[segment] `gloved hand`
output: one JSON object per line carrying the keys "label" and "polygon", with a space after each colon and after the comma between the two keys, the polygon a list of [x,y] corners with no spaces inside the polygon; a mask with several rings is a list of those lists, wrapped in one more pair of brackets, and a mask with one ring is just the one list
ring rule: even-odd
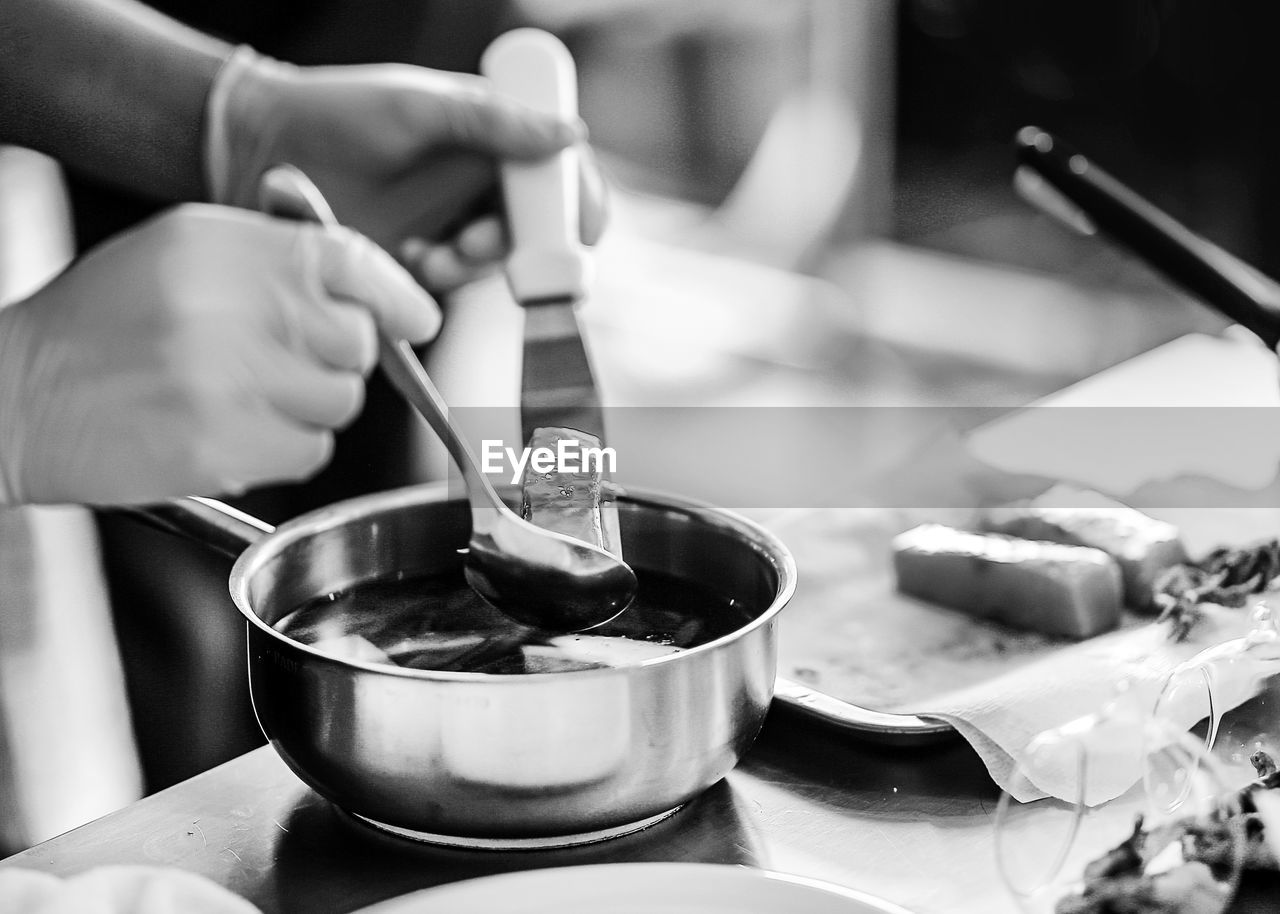
{"label": "gloved hand", "polygon": [[441,322],[435,302],[389,255],[355,232],[271,218],[242,210],[193,203],[168,212],[96,248],[31,297],[0,311],[0,502],[135,502],[188,493],[235,493],[255,484],[307,477],[332,455],[333,431],[354,418],[363,404],[364,377],[377,360],[376,322],[390,333],[419,343],[434,336]]}
{"label": "gloved hand", "polygon": [[[226,62],[211,91],[206,116],[206,167],[211,200],[237,206],[255,208],[259,175],[276,164],[290,163],[308,174],[331,205],[339,221],[362,232],[396,254],[427,288],[446,292],[476,277],[505,255],[506,241],[499,221],[492,212],[497,160],[541,158],[582,139],[583,127],[521,106],[496,93],[482,77],[396,64],[297,68],[262,56],[243,46]],[[604,184],[584,143],[580,235],[590,245],[598,239],[604,223]],[[477,208],[488,201],[491,212],[477,216]]]}

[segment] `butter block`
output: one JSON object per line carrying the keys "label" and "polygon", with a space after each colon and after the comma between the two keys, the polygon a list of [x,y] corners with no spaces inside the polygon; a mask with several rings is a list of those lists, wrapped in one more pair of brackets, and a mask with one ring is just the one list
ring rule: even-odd
{"label": "butter block", "polygon": [[939,524],[924,524],[899,535],[893,540],[893,561],[900,592],[984,618],[1047,634],[1083,639],[1114,628],[1119,621],[1123,592],[1122,575],[1116,561],[1100,549],[1017,538],[1001,534],[965,531]]}
{"label": "butter block", "polygon": [[[535,470],[531,461],[525,468],[522,482],[523,518],[536,525],[588,542],[622,558],[616,502],[609,491],[604,462],[577,459],[578,472],[563,468],[546,471]],[[527,446],[532,453],[543,447],[556,452],[561,441],[577,442],[572,449],[580,454],[586,449],[601,449],[603,444],[595,436],[570,428],[547,427],[536,429]]]}
{"label": "butter block", "polygon": [[1096,492],[1060,486],[1052,489],[1027,504],[989,510],[982,522],[983,529],[1029,539],[1096,548],[1108,553],[1119,564],[1124,584],[1124,602],[1137,610],[1155,613],[1154,588],[1156,579],[1164,569],[1189,560],[1177,528]]}

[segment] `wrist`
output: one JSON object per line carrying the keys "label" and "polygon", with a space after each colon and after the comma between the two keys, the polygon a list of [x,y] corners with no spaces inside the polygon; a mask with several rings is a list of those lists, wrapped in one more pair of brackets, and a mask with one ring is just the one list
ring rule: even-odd
{"label": "wrist", "polygon": [[203,151],[206,199],[214,203],[255,208],[258,179],[263,172],[278,163],[273,139],[281,116],[276,103],[285,89],[296,77],[297,67],[259,54],[246,44],[232,50],[212,82],[205,110]]}

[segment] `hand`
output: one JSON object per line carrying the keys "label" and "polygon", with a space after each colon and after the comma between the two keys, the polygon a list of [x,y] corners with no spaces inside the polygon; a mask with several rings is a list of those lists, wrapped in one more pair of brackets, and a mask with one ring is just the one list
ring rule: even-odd
{"label": "hand", "polygon": [[[214,201],[255,209],[259,175],[271,166],[285,162],[297,166],[317,184],[342,223],[354,227],[397,254],[426,288],[446,292],[480,275],[505,254],[506,242],[500,221],[492,210],[498,160],[536,160],[582,140],[582,127],[524,107],[501,96],[481,77],[397,64],[298,68],[241,49],[231,57],[210,94],[206,149],[211,191]],[[584,243],[595,243],[604,223],[604,186],[590,153],[583,143],[581,232]],[[477,215],[478,206],[489,202],[489,212]]]}
{"label": "hand", "polygon": [[190,493],[235,493],[255,484],[306,477],[328,462],[334,432],[355,417],[363,405],[364,378],[377,359],[376,323],[394,335],[421,342],[435,335],[441,318],[434,302],[390,256],[354,232],[279,220],[241,210],[193,204],[170,211],[95,249],[31,297],[0,313],[0,502],[132,502]]}

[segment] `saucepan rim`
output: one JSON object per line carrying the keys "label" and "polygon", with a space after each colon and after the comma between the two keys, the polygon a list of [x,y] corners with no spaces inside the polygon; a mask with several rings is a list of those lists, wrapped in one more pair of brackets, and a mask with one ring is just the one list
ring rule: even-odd
{"label": "saucepan rim", "polygon": [[744,515],[699,500],[641,487],[616,487],[619,500],[645,507],[677,512],[745,536],[745,543],[771,565],[778,577],[778,585],[769,606],[748,623],[720,637],[688,649],[616,667],[570,671],[512,675],[475,672],[424,670],[336,657],[295,640],[274,629],[252,609],[248,586],[259,570],[290,545],[381,510],[464,500],[461,496],[451,497],[448,483],[440,482],[393,489],[346,499],[312,511],[285,522],[246,548],[233,565],[227,584],[234,603],[249,624],[283,646],[340,667],[407,679],[438,682],[482,682],[490,686],[508,682],[512,687],[539,682],[565,682],[568,676],[576,679],[616,676],[627,671],[683,662],[725,648],[771,622],[793,596],[798,578],[794,557],[781,539]]}

